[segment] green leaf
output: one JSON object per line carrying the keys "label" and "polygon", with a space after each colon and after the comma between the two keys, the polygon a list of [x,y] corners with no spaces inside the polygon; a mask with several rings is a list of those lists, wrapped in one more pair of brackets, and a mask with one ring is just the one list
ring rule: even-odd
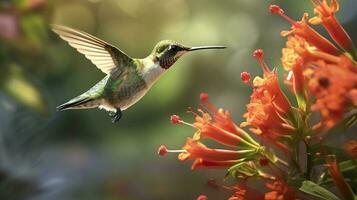
{"label": "green leaf", "polygon": [[340,200],[336,195],[324,188],[320,186],[313,182],[309,181],[304,181],[299,189],[299,190],[303,192],[319,198],[327,200]]}
{"label": "green leaf", "polygon": [[26,15],[26,17],[21,18],[21,27],[24,34],[27,40],[33,45],[38,48],[43,48],[44,44],[47,40],[47,32],[45,26],[44,20],[40,15],[34,14],[30,14]]}
{"label": "green leaf", "polygon": [[341,172],[345,172],[353,170],[356,170],[357,168],[357,159],[352,159],[354,160],[350,160],[344,161],[339,163],[339,168]]}
{"label": "green leaf", "polygon": [[343,123],[346,128],[350,128],[356,124],[357,120],[357,113],[354,113],[352,114],[345,119],[344,119]]}
{"label": "green leaf", "polygon": [[307,103],[306,98],[303,92],[298,93],[296,94],[296,98],[298,105],[299,109],[301,109],[305,114],[307,111]]}
{"label": "green leaf", "polygon": [[272,150],[268,149],[270,150],[265,149],[262,151],[262,155],[263,155],[269,160],[274,163],[276,163],[278,160],[277,156],[275,154]]}
{"label": "green leaf", "polygon": [[345,131],[354,126],[357,122],[357,114],[356,110],[353,110],[353,111],[349,113],[347,117],[346,117],[335,126],[328,130],[326,134],[327,135],[331,137],[332,136],[338,134],[340,134]]}
{"label": "green leaf", "polygon": [[241,159],[237,164],[233,166],[228,169],[228,174],[234,177],[237,177],[238,174],[244,174],[244,175],[249,177],[254,176],[258,174],[258,172],[256,168],[251,161],[245,162],[243,161],[246,159]]}
{"label": "green leaf", "polygon": [[24,72],[17,64],[12,64],[8,66],[8,71],[3,70],[7,73],[5,74],[1,74],[0,90],[6,94],[12,97],[22,104],[44,115],[48,115],[48,110],[47,103],[44,97],[38,87],[28,78]]}
{"label": "green leaf", "polygon": [[[353,160],[348,160],[340,162],[339,164],[339,168],[340,172],[344,174],[347,178],[346,179],[349,183],[353,185],[357,182],[356,176],[354,173],[356,169],[357,171],[357,159],[351,159]],[[318,184],[322,185],[326,185],[330,184],[333,180],[332,181],[331,177],[325,176],[329,173],[325,169],[320,177],[320,181],[319,179]]]}

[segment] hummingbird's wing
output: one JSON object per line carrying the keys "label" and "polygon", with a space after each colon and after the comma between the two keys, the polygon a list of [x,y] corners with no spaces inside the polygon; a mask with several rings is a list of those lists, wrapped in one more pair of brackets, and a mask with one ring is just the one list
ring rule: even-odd
{"label": "hummingbird's wing", "polygon": [[131,58],[123,52],[117,48],[100,39],[82,31],[79,31],[68,27],[57,25],[52,25],[52,30],[60,36],[64,40],[68,42],[70,46],[74,47],[78,51],[83,54],[94,64],[102,71],[106,74],[109,74],[119,69],[120,73],[124,71],[124,68],[128,66],[127,63],[132,62],[132,58]]}

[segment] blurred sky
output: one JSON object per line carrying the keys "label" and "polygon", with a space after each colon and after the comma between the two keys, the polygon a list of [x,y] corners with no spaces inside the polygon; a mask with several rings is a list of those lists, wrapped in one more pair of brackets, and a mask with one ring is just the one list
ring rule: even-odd
{"label": "blurred sky", "polygon": [[[230,110],[239,125],[251,90],[240,81],[240,73],[247,70],[254,76],[262,73],[251,55],[253,49],[264,48],[268,65],[280,68],[280,54],[285,41],[278,34],[291,26],[277,16],[271,15],[267,9],[269,4],[280,4],[289,16],[299,20],[303,12],[312,13],[312,7],[308,0],[282,0],[278,1],[262,0],[59,0],[0,0],[0,8],[0,180],[4,180],[0,186],[0,197],[7,199],[66,199],[70,200],[121,199],[125,200],[138,199],[194,199],[201,193],[207,194],[213,199],[222,199],[222,192],[209,188],[205,184],[209,178],[218,178],[219,182],[225,171],[190,171],[190,162],[180,163],[175,155],[159,157],[156,152],[161,143],[173,148],[179,148],[194,131],[190,128],[171,125],[168,118],[172,114],[178,114],[188,121],[193,117],[185,112],[188,107],[197,107],[200,91],[208,92],[215,104]],[[87,90],[105,76],[93,64],[50,31],[49,24],[61,24],[88,32],[118,47],[131,56],[141,58],[146,57],[159,40],[171,39],[187,45],[226,45],[228,49],[221,51],[201,51],[186,55],[177,62],[140,102],[124,112],[120,123],[112,124],[106,112],[95,109],[55,112],[55,107]],[[337,15],[353,39],[357,40],[357,5],[355,0],[341,0],[341,10]]]}

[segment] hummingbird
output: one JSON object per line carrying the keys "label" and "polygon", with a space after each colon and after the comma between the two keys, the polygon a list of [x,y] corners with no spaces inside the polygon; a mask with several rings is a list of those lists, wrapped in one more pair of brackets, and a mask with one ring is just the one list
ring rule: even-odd
{"label": "hummingbird", "polygon": [[80,95],[57,107],[57,111],[72,109],[85,109],[96,108],[108,110],[113,123],[119,121],[122,116],[122,112],[138,102],[149,90],[153,85],[180,57],[189,52],[208,49],[224,49],[224,46],[210,46],[188,47],[171,40],[163,40],[156,44],[150,55],[144,58],[132,58],[118,48],[88,33],[64,26],[58,25],[52,25],[52,30],[61,38],[67,42],[79,52],[83,54],[88,59],[99,69],[107,75],[104,78],[87,91]]}

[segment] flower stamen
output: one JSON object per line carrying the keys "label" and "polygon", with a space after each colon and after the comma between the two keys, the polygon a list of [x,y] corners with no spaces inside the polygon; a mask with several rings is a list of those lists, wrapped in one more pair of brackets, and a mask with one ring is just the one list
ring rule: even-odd
{"label": "flower stamen", "polygon": [[272,14],[277,14],[284,18],[285,19],[292,25],[296,25],[296,21],[292,19],[286,15],[285,14],[283,9],[281,9],[281,7],[277,5],[271,5],[270,4],[269,9]]}
{"label": "flower stamen", "polygon": [[168,153],[184,153],[187,151],[185,150],[172,150],[166,149],[168,148],[164,145],[161,145],[158,150],[158,155],[162,156]]}
{"label": "flower stamen", "polygon": [[267,64],[265,63],[264,58],[264,51],[262,49],[258,49],[253,52],[253,56],[259,63],[264,73],[264,74],[268,74],[270,71],[270,70]]}

